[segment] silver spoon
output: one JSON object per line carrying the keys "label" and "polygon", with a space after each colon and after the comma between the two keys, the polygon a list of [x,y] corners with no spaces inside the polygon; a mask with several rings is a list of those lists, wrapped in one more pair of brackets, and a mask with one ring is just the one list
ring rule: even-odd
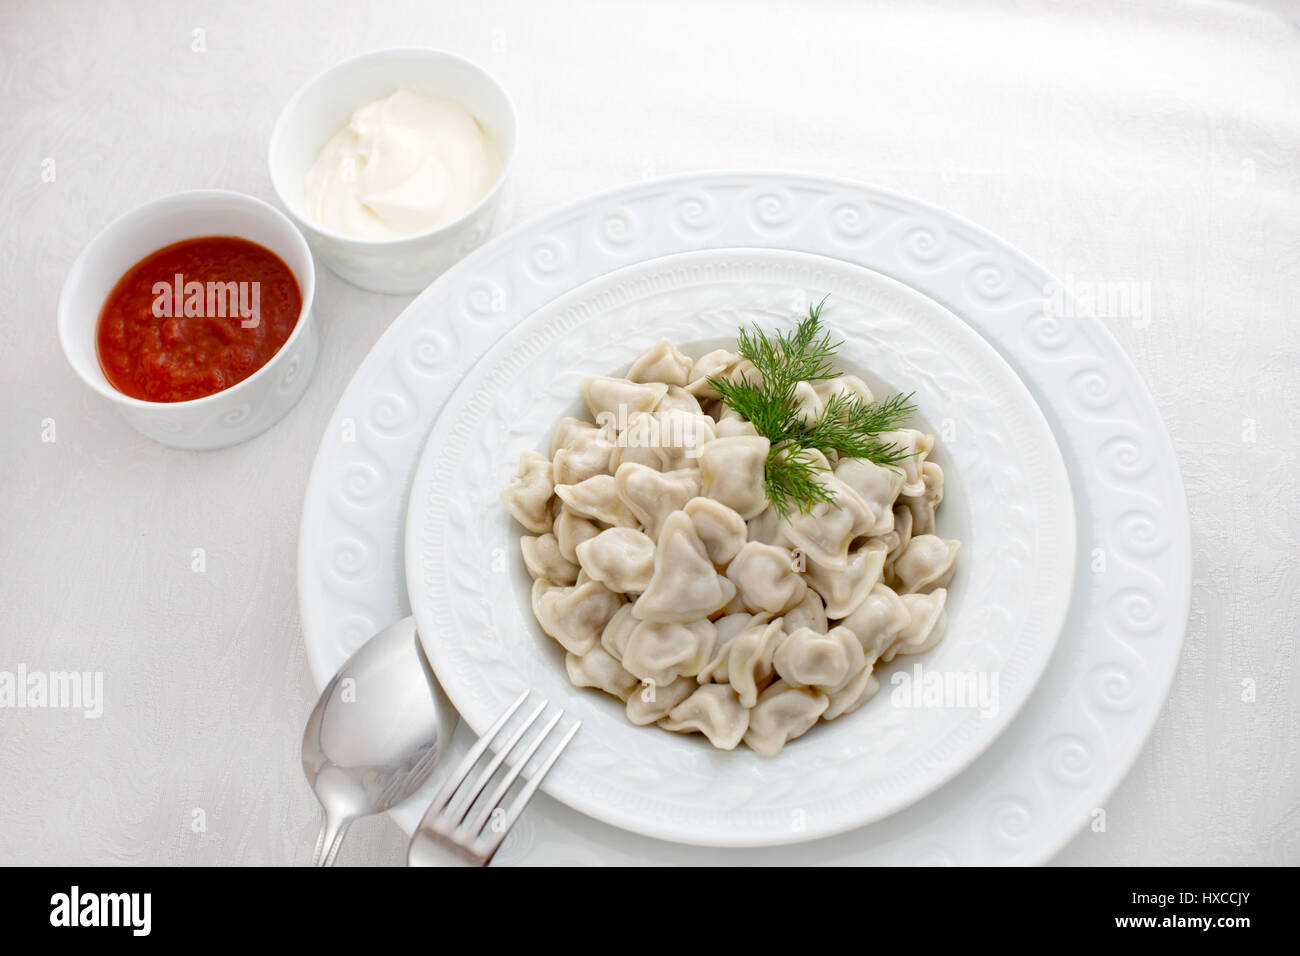
{"label": "silver spoon", "polygon": [[302,758],[304,771],[325,813],[312,865],[331,866],[349,825],[358,817],[385,811],[413,794],[428,778],[456,728],[458,717],[437,683],[420,647],[414,620],[410,616],[375,635],[351,656],[323,691],[303,733]]}

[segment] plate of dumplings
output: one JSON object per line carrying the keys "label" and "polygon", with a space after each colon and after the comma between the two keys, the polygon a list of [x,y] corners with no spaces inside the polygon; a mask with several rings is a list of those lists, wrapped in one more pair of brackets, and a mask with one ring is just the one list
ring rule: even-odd
{"label": "plate of dumplings", "polygon": [[1076,563],[1075,519],[1069,479],[1051,430],[1029,392],[997,352],[956,315],[890,278],[844,261],[780,250],[726,249],[683,253],[638,263],[578,287],[516,324],[456,387],[431,431],[412,484],[405,537],[408,591],[426,655],[463,720],[480,733],[526,688],[583,720],[582,730],[542,784],[549,795],[596,819],[653,837],[711,846],[764,846],[821,838],[878,820],[924,797],[970,764],[1015,717],[1047,665],[1067,613]]}

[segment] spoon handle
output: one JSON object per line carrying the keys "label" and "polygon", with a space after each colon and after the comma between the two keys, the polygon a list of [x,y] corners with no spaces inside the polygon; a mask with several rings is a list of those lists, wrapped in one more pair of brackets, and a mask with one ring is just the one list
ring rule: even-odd
{"label": "spoon handle", "polygon": [[332,866],[347,830],[352,821],[350,817],[340,818],[332,814],[326,807],[312,862],[312,866],[328,867]]}

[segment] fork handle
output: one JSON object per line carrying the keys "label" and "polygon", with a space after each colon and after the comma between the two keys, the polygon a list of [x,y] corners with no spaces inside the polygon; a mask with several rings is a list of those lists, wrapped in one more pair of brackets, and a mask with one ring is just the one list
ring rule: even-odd
{"label": "fork handle", "polygon": [[334,815],[326,808],[323,813],[323,820],[312,861],[312,866],[328,867],[333,866],[337,854],[347,830],[352,821],[351,817],[341,817]]}

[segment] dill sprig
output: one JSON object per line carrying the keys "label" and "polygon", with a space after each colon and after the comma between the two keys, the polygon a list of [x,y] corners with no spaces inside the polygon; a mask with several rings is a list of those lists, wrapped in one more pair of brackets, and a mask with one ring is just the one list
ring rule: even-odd
{"label": "dill sprig", "polygon": [[822,456],[858,457],[883,465],[895,463],[906,456],[896,444],[879,441],[878,434],[895,429],[914,409],[910,393],[867,404],[849,393],[837,393],[828,399],[821,414],[813,423],[802,420],[796,389],[801,382],[825,381],[837,376],[831,361],[841,344],[821,327],[822,299],[791,333],[770,334],[756,328],[739,330],[738,353],[753,364],[761,377],[759,382],[740,374],[732,378],[712,377],[708,381],[726,404],[754,425],[757,432],[770,440],[770,449],[764,470],[768,500],[782,518],[789,518],[795,508],[805,513],[820,503],[834,503],[834,494],[819,477],[826,469]]}

